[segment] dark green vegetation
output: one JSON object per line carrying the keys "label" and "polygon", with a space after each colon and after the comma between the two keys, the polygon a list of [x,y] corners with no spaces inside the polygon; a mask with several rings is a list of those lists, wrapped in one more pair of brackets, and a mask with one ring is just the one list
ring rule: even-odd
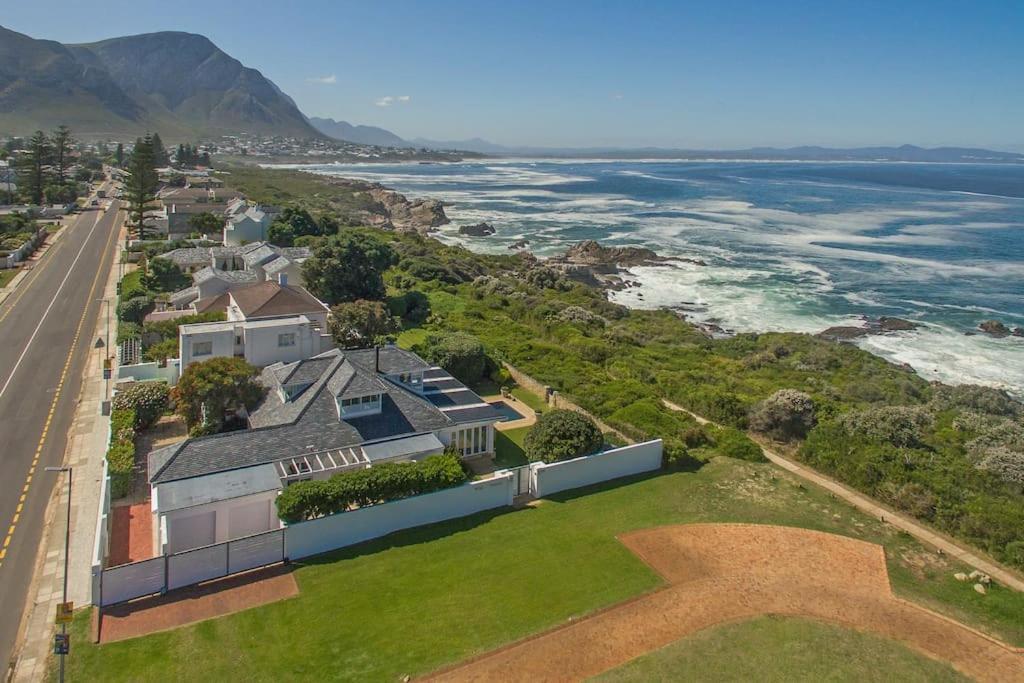
{"label": "dark green vegetation", "polygon": [[341,349],[358,348],[368,348],[375,345],[381,345],[392,341],[401,328],[401,320],[392,314],[384,302],[378,301],[356,300],[357,301],[340,303],[332,307],[329,328],[334,341]]}
{"label": "dark green vegetation", "polygon": [[226,418],[243,407],[251,410],[262,400],[266,390],[257,380],[260,370],[238,357],[216,357],[209,360],[190,364],[182,373],[174,390],[177,411],[185,420],[193,437],[220,432],[224,426]]}
{"label": "dark green vegetation", "polygon": [[301,592],[296,598],[151,636],[98,646],[89,639],[89,611],[79,614],[72,628],[73,655],[69,659],[69,680],[138,681],[225,680],[327,680],[393,681],[433,670],[657,588],[661,581],[648,567],[615,539],[617,534],[664,524],[714,521],[783,524],[839,533],[883,544],[895,593],[1020,645],[1024,642],[1024,596],[995,585],[985,597],[951,576],[965,568],[949,557],[937,556],[903,534],[767,465],[717,457],[696,471],[676,470],[562,494],[529,509],[497,511],[406,531],[297,564],[294,573]]}
{"label": "dark green vegetation", "polygon": [[472,386],[480,382],[487,373],[489,363],[484,347],[475,337],[464,333],[440,333],[428,335],[421,344],[415,345],[414,350],[424,359],[443,368],[463,383]]}
{"label": "dark green vegetation", "polygon": [[546,412],[540,416],[524,439],[524,452],[528,461],[549,463],[576,458],[594,453],[600,449],[604,441],[602,433],[594,421],[579,412],[559,409]]}
{"label": "dark green vegetation", "polygon": [[323,239],[313,250],[312,256],[301,265],[306,288],[322,301],[331,304],[360,300],[382,299],[386,293],[382,273],[395,262],[395,256],[390,246],[369,231],[347,230]]}
{"label": "dark green vegetation", "polygon": [[[67,125],[60,125],[49,136],[43,130],[36,130],[32,136],[25,140],[10,140],[4,152],[18,150],[18,154],[13,158],[18,190],[22,201],[33,205],[56,204],[70,204],[88,191],[88,181],[102,179],[102,160],[92,153],[75,154],[77,143]],[[0,199],[9,202],[15,200],[6,186]]]}
{"label": "dark green vegetation", "polygon": [[147,133],[145,137],[137,139],[127,162],[128,175],[124,183],[124,192],[128,205],[128,224],[137,240],[146,240],[149,235],[146,222],[150,217],[152,211],[157,208],[157,193],[159,186],[157,169],[159,165],[158,160],[166,154],[159,137]]}
{"label": "dark green vegetation", "polygon": [[106,457],[111,487],[111,497],[120,498],[128,494],[131,490],[135,460],[135,439],[138,423],[138,419],[134,410],[129,408],[120,408],[111,411],[111,424],[110,441]]}
{"label": "dark green vegetation", "polygon": [[777,617],[762,617],[753,620],[711,628],[632,661],[594,679],[603,683],[712,680],[722,682],[775,681],[816,683],[825,680],[887,683],[893,681],[927,683],[965,682],[969,680],[947,664],[933,660],[891,640],[811,620]]}
{"label": "dark green vegetation", "polygon": [[295,523],[328,515],[343,513],[349,509],[369,506],[436,491],[465,483],[467,479],[460,457],[453,453],[445,453],[414,462],[384,463],[370,468],[353,470],[336,474],[328,479],[300,481],[287,487],[276,500],[278,516],[287,523]]}

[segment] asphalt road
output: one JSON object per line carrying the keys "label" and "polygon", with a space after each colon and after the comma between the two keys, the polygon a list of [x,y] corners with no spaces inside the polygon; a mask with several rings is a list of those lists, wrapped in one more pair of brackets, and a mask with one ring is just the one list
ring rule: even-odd
{"label": "asphalt road", "polygon": [[61,466],[88,353],[93,352],[94,334],[103,288],[112,263],[119,217],[117,200],[106,210],[89,209],[78,215],[0,307],[0,540],[0,679],[4,679],[13,653],[40,542],[46,505],[55,485],[67,485],[62,474],[43,471],[46,466]]}

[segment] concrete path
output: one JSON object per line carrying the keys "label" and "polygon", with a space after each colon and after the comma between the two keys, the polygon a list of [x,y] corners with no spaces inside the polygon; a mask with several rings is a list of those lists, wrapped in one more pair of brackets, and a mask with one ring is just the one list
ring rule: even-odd
{"label": "concrete path", "polygon": [[[863,512],[906,531],[920,541],[935,548],[987,574],[1000,584],[1024,592],[1024,580],[1009,570],[979,556],[974,552],[912,519],[883,505],[808,467],[786,458],[767,446],[761,440],[757,440],[768,459],[774,464],[838,496]],[[663,398],[662,403],[672,410],[689,414],[702,424],[710,424],[709,420]]]}
{"label": "concrete path", "polygon": [[[80,391],[69,404],[73,412],[69,425],[65,428],[66,446],[53,464],[73,467],[72,532],[69,558],[68,597],[79,608],[89,605],[91,597],[91,565],[93,556],[102,467],[107,445],[109,418],[101,416],[101,403],[109,394],[113,386],[102,378],[102,361],[107,349],[93,349],[96,336],[107,338],[107,306],[90,301],[80,343],[85,359]],[[55,610],[62,597],[65,519],[67,502],[67,476],[40,472],[40,479],[48,485],[45,512],[40,511],[35,522],[42,527],[38,550],[30,564],[34,574],[28,593],[31,598],[26,606],[21,630],[20,647],[13,658],[13,681],[37,681],[43,678],[52,643]],[[91,278],[98,277],[100,285],[94,297],[111,299],[109,337],[112,345],[115,339],[116,268],[112,261],[92,264]],[[110,236],[103,234],[107,250],[121,233],[123,218],[115,209],[107,219],[113,221]]]}

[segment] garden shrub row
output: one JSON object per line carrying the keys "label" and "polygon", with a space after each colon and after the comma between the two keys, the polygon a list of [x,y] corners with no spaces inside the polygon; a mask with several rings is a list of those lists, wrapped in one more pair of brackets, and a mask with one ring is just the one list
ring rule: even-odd
{"label": "garden shrub row", "polygon": [[106,457],[108,464],[108,470],[111,482],[111,494],[113,498],[120,498],[126,496],[131,489],[135,459],[135,446],[134,442],[138,417],[135,410],[122,408],[111,410],[110,442]]}
{"label": "garden shrub row", "polygon": [[289,485],[276,500],[278,515],[284,522],[290,524],[346,511],[355,507],[365,507],[457,486],[467,481],[468,477],[457,455],[446,453],[429,457],[417,462],[385,463],[369,468],[339,473],[325,480],[306,480]]}

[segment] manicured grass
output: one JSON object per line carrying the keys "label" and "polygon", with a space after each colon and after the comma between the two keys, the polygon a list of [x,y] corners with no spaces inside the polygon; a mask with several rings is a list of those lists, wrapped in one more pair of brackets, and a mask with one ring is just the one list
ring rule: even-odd
{"label": "manicured grass", "polygon": [[501,468],[510,468],[528,464],[523,449],[523,442],[530,427],[521,427],[511,430],[501,431],[495,430],[495,465]]}
{"label": "manicured grass", "polygon": [[522,387],[516,386],[511,391],[512,395],[527,406],[538,412],[543,412],[547,407],[542,399],[535,394]]}
{"label": "manicured grass", "polygon": [[418,344],[423,343],[426,339],[428,332],[422,328],[411,328],[401,332],[396,340],[396,344],[403,349],[409,349]]}
{"label": "manicured grass", "polygon": [[6,287],[20,271],[19,269],[15,268],[8,269],[4,269],[0,270],[0,288]]}
{"label": "manicured grass", "polygon": [[933,660],[893,641],[829,624],[794,618],[762,617],[745,622],[708,629],[621,666],[594,679],[603,683],[646,683],[650,681],[775,681],[815,683],[826,680],[832,681],[949,683],[970,681],[947,664]]}
{"label": "manicured grass", "polygon": [[[964,566],[926,550],[910,538],[815,489],[810,489],[772,466],[717,458],[695,471],[677,471],[609,483],[583,491],[567,492],[525,510],[492,512],[412,530],[298,564],[294,572],[301,594],[293,599],[144,638],[95,647],[88,639],[89,611],[79,613],[73,627],[69,680],[138,681],[237,680],[259,681],[309,679],[389,681],[430,671],[658,587],[662,580],[615,539],[617,533],[664,524],[713,521],[784,524],[843,534],[884,544],[896,594],[928,605],[1018,645],[1024,644],[1024,595],[995,586],[983,597],[951,577]],[[820,652],[823,661],[833,661],[828,652]]]}

